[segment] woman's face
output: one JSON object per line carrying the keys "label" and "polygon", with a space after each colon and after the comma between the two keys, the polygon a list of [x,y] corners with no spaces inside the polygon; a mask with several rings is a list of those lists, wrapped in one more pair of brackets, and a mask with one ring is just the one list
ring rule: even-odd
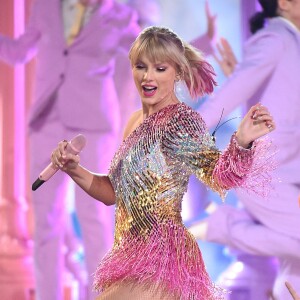
{"label": "woman's face", "polygon": [[156,107],[159,108],[178,102],[174,92],[174,83],[176,79],[176,70],[170,63],[162,61],[160,62],[153,62],[149,60],[147,56],[143,55],[132,67],[133,77],[143,105]]}

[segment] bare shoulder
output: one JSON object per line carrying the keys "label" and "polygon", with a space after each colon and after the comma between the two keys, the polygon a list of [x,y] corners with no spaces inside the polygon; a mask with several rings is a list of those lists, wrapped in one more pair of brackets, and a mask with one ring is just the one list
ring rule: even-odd
{"label": "bare shoulder", "polygon": [[142,121],[142,111],[141,109],[135,112],[130,116],[129,121],[128,121],[124,131],[123,139],[125,139],[139,126]]}

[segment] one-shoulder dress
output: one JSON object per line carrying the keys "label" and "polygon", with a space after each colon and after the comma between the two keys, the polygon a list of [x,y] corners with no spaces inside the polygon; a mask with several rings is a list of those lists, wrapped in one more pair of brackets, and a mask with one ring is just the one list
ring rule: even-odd
{"label": "one-shoulder dress", "polygon": [[[135,286],[139,293],[153,291],[154,297],[137,298],[128,296],[128,299],[166,299],[194,300],[223,299],[224,291],[212,282],[206,270],[197,242],[184,225],[181,216],[182,200],[187,188],[190,175],[194,174],[205,184],[224,198],[228,189],[239,187],[247,189],[253,187],[253,179],[263,173],[267,163],[256,154],[260,141],[255,141],[250,149],[244,149],[237,144],[234,133],[228,146],[222,153],[216,147],[213,139],[200,115],[184,103],[170,105],[149,116],[124,140],[112,161],[109,175],[116,197],[114,246],[100,263],[95,273],[94,288],[100,291],[116,290],[127,285],[131,287],[133,295]],[[125,296],[117,299],[127,299]]]}

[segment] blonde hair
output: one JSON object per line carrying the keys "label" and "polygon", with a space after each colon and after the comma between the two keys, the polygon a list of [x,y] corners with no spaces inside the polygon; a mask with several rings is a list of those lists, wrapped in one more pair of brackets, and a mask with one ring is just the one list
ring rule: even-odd
{"label": "blonde hair", "polygon": [[195,98],[202,95],[211,93],[216,84],[214,71],[211,65],[205,61],[201,53],[191,45],[181,40],[178,35],[168,28],[164,27],[152,26],[143,30],[133,43],[129,53],[129,58],[133,66],[143,55],[146,55],[152,62],[159,62],[166,61],[174,66],[178,73],[181,80],[184,80],[189,90],[191,97]]}

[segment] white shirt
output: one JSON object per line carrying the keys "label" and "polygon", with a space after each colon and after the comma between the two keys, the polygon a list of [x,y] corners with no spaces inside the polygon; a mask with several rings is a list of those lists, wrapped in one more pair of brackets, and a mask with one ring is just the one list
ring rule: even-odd
{"label": "white shirt", "polygon": [[[76,17],[76,3],[80,1],[78,0],[62,0],[62,13],[64,28],[64,34],[66,41],[68,37],[69,37],[71,29],[73,25],[74,18]],[[95,4],[97,5],[92,5],[88,6],[84,14],[82,26],[85,26],[88,22],[99,4]]]}
{"label": "white shirt", "polygon": [[283,17],[279,16],[280,17],[277,17],[281,19],[285,22],[291,27],[298,32],[300,32],[300,31],[294,23],[293,23],[289,20]]}

